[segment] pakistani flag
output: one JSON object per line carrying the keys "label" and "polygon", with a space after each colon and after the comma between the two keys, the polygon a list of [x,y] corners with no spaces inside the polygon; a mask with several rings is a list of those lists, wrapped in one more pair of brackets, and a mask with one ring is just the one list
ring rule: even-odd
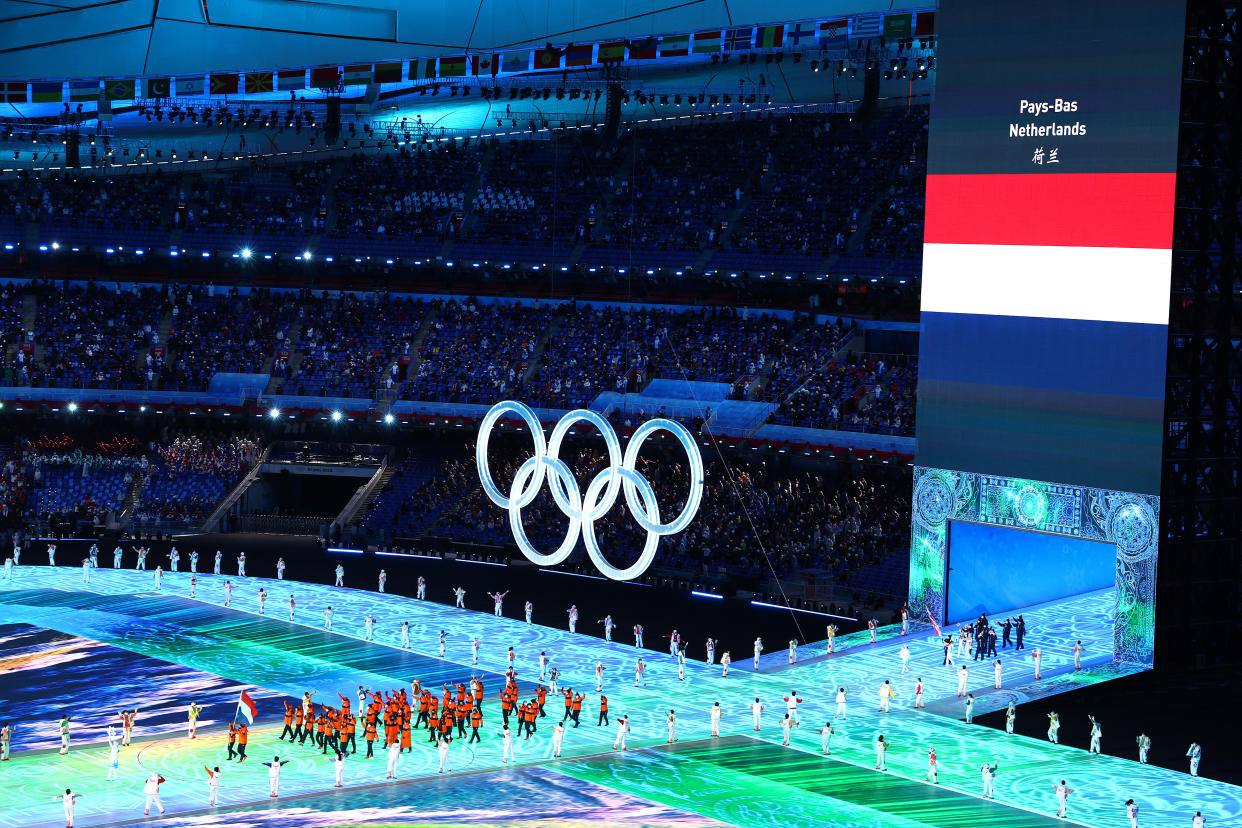
{"label": "pakistani flag", "polygon": [[143,96],[146,98],[152,98],[157,99],[170,97],[171,91],[171,79],[167,77],[160,78],[147,78],[143,80]]}

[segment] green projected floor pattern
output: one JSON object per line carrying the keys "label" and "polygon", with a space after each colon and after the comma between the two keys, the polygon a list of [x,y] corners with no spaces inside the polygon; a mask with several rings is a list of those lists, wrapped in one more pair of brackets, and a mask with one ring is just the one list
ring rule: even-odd
{"label": "green projected floor pattern", "polygon": [[896,828],[950,828],[967,825],[982,825],[991,828],[1039,828],[1063,823],[1055,818],[960,794],[951,790],[841,762],[743,736],[675,744],[624,756],[596,756],[557,763],[556,772],[736,825],[770,828],[816,825],[825,828],[865,828],[884,825]]}

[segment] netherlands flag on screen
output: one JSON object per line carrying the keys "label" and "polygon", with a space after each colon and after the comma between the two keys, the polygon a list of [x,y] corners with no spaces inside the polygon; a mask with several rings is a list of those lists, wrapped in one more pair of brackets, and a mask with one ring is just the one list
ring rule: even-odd
{"label": "netherlands flag on screen", "polygon": [[239,711],[246,719],[249,724],[253,724],[257,714],[257,706],[247,692],[243,690],[240,695],[239,706]]}

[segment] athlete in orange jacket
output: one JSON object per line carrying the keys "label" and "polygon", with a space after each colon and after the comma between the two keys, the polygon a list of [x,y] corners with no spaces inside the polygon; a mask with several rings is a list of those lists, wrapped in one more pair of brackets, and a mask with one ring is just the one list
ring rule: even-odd
{"label": "athlete in orange jacket", "polygon": [[292,726],[294,706],[287,701],[284,701],[285,710],[284,717],[284,727],[279,738],[283,741],[287,733],[292,738],[294,738]]}

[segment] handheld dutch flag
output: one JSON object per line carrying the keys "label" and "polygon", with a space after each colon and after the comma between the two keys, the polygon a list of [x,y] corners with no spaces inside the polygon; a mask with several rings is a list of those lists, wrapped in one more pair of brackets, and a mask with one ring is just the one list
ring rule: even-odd
{"label": "handheld dutch flag", "polygon": [[252,725],[257,714],[257,705],[244,689],[241,693],[239,703],[239,711],[246,719],[248,723]]}

